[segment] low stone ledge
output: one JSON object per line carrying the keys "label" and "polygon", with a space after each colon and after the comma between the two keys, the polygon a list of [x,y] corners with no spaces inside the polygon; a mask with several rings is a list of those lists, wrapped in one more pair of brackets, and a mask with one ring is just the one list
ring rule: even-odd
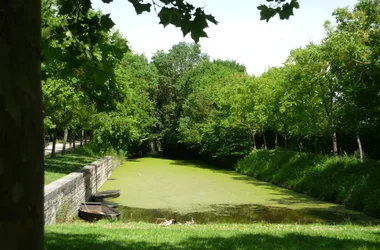
{"label": "low stone ledge", "polygon": [[76,209],[78,209],[80,203],[89,199],[93,193],[94,193],[101,187],[111,174],[112,170],[120,164],[119,161],[115,164],[112,157],[108,156],[99,159],[81,169],[71,173],[45,186],[44,193],[44,203],[45,225],[56,223],[57,215],[61,208],[67,211],[60,211],[64,213],[70,213],[66,216],[71,216]]}

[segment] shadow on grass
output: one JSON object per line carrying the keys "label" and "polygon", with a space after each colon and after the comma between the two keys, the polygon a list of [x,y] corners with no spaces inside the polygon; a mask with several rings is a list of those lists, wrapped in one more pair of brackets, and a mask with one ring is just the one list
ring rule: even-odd
{"label": "shadow on grass", "polygon": [[85,156],[71,155],[61,155],[63,156],[58,156],[54,158],[46,159],[45,160],[45,171],[47,171],[57,173],[63,173],[67,174],[80,168],[96,160],[98,158]]}
{"label": "shadow on grass", "polygon": [[[330,237],[306,235],[295,233],[290,233],[283,236],[275,236],[261,233],[253,234],[242,234],[230,237],[189,237],[174,243],[177,232],[162,232],[161,238],[152,242],[147,241],[140,238],[137,240],[129,239],[129,234],[136,235],[135,229],[124,229],[122,230],[108,229],[112,232],[116,232],[114,237],[111,233],[103,234],[94,234],[88,233],[80,234],[49,232],[45,233],[45,250],[64,250],[68,249],[95,250],[138,249],[203,249],[266,249],[311,249],[315,250],[322,249],[380,249],[380,241],[376,242],[362,239],[339,239]],[[165,236],[170,238],[170,242],[165,240]],[[180,234],[179,238],[184,238]]]}
{"label": "shadow on grass", "polygon": [[74,150],[72,150],[63,155],[57,154],[53,159],[49,156],[45,158],[44,163],[44,170],[47,172],[68,174],[85,166],[101,157],[101,156],[94,153],[90,147],[86,145],[86,146],[79,147]]}

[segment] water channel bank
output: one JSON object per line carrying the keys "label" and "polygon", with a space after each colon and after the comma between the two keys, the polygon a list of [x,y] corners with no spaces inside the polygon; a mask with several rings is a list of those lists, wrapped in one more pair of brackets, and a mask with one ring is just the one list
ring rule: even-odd
{"label": "water channel bank", "polygon": [[44,209],[45,225],[53,224],[62,217],[61,219],[64,221],[74,215],[77,211],[81,203],[90,199],[91,195],[97,191],[106,181],[110,177],[112,172],[121,162],[113,160],[109,155],[90,164],[79,170],[69,174],[45,186],[44,191]]}
{"label": "water channel bank", "polygon": [[122,213],[121,220],[126,221],[137,221],[154,222],[160,218],[177,218],[180,222],[188,221],[192,218],[198,223],[253,223],[263,221],[273,223],[292,223],[307,224],[316,222],[331,224],[348,222],[358,224],[379,223],[375,219],[358,212],[349,210],[342,206],[317,200],[305,195],[299,194],[247,176],[231,171],[213,169],[209,166],[199,162],[171,160],[155,158],[141,158],[128,161],[116,169],[100,190],[121,189],[121,196],[113,201],[118,204]]}

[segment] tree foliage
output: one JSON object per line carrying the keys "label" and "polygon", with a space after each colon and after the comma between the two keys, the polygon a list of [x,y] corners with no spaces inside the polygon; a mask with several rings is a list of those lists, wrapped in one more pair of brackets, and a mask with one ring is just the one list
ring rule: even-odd
{"label": "tree foliage", "polygon": [[[128,52],[127,42],[118,31],[111,30],[114,24],[108,15],[92,11],[90,1],[74,2],[45,0],[44,4],[43,55],[45,122],[47,129],[89,129],[93,131],[94,141],[102,150],[113,148],[120,152],[142,153],[150,142],[158,144],[167,151],[175,152],[176,148],[186,147],[201,154],[214,157],[241,156],[257,148],[267,148],[279,146],[326,152],[355,151],[355,139],[359,142],[364,137],[364,147],[370,146],[376,150],[376,144],[370,140],[379,128],[379,88],[377,82],[379,78],[379,31],[378,0],[362,0],[352,9],[340,8],[333,12],[337,24],[325,23],[326,37],[320,44],[310,44],[292,51],[282,67],[272,68],[258,77],[248,75],[244,66],[234,61],[222,60],[210,60],[198,44],[178,43],[168,51],[157,51],[150,62],[143,56]],[[216,23],[215,19],[202,9],[180,0],[154,2],[130,0],[138,14],[153,10],[157,12],[161,24],[165,26],[170,24],[182,29],[184,35],[190,33],[195,41],[204,36],[209,22]],[[287,1],[268,1],[267,5],[258,6],[264,20],[268,20],[277,14],[283,19],[293,15],[293,9],[300,7],[297,0]]]}
{"label": "tree foliage", "polygon": [[375,157],[379,146],[376,142],[380,102],[380,91],[377,83],[379,79],[379,15],[374,14],[379,12],[379,1],[361,0],[353,9],[343,8],[338,9],[332,14],[336,19],[336,25],[325,23],[326,37],[320,44],[310,44],[292,51],[283,67],[270,69],[259,77],[253,77],[232,69],[231,62],[225,61],[204,62],[182,76],[183,81],[191,83],[192,89],[183,103],[183,109],[178,127],[180,142],[201,153],[217,157],[229,155],[244,155],[247,151],[260,147],[274,147],[278,145],[278,135],[282,135],[280,144],[286,148],[288,143],[291,148],[295,149],[338,154],[344,151],[359,152],[362,158],[362,137],[369,154]]}

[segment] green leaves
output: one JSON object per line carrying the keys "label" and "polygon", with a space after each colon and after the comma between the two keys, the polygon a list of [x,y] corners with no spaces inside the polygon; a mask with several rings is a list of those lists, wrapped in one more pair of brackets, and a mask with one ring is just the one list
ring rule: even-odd
{"label": "green leaves", "polygon": [[265,5],[261,5],[256,9],[260,10],[260,20],[266,20],[267,22],[278,13],[281,9],[279,7],[275,9],[268,7]]}
{"label": "green leaves", "polygon": [[144,12],[150,12],[150,9],[152,5],[149,3],[140,3],[143,1],[139,0],[127,0],[131,3],[132,3],[134,7],[137,14],[142,14]]}
{"label": "green leaves", "polygon": [[115,24],[110,17],[110,14],[105,14],[107,15],[102,15],[100,21],[101,26],[106,30],[109,30],[114,27]]}
{"label": "green leaves", "polygon": [[[114,149],[120,152],[136,153],[141,149],[149,136],[150,129],[153,127],[155,121],[153,113],[154,109],[153,99],[149,99],[151,93],[155,92],[154,88],[156,87],[157,76],[145,57],[128,53],[116,67],[115,76],[116,85],[112,87],[116,89],[120,94],[121,98],[116,101],[116,106],[106,112],[101,112],[95,115],[92,123],[94,143],[102,150]],[[105,65],[98,66],[102,69],[93,73],[98,75],[100,81],[104,80],[102,71],[110,71]]]}
{"label": "green leaves", "polygon": [[288,3],[287,3],[282,6],[282,10],[279,13],[280,18],[281,20],[285,19],[289,19],[290,16],[293,15],[293,10],[294,8],[298,9],[299,7],[299,6],[298,2],[294,1],[293,0],[290,4]]}
{"label": "green leaves", "polygon": [[165,27],[169,24],[173,24],[174,26],[179,27],[181,26],[182,16],[178,9],[172,7],[172,8],[163,7],[159,13],[158,12],[158,16],[160,19],[160,24],[163,24],[164,28]]}
{"label": "green leaves", "polygon": [[60,15],[64,15],[68,14],[73,13],[74,9],[76,5],[73,0],[58,0],[57,3],[58,6],[60,6],[58,13]]}
{"label": "green leaves", "polygon": [[269,7],[265,5],[261,5],[256,9],[260,10],[260,16],[261,16],[260,20],[266,20],[267,22],[273,17],[278,13],[281,20],[285,19],[289,19],[290,16],[293,15],[293,9],[297,9],[300,7],[298,1],[299,0],[293,0],[289,3],[282,3],[286,1],[284,0],[266,0],[269,2],[276,2],[273,4],[269,5]]}
{"label": "green leaves", "polygon": [[198,149],[200,153],[206,153],[216,157],[220,157],[228,155],[239,155],[243,154],[249,150],[249,140],[244,139],[248,130],[232,117],[231,112],[233,106],[242,96],[236,94],[235,89],[243,85],[248,77],[245,73],[245,68],[235,62],[218,60],[212,62],[204,61],[184,76],[183,82],[192,86],[190,93],[184,100],[183,109],[178,129],[181,142],[192,148]]}
{"label": "green leaves", "polygon": [[174,25],[176,27],[180,27],[182,31],[184,36],[190,33],[192,38],[195,42],[198,42],[200,37],[207,37],[207,33],[204,31],[208,26],[208,22],[212,23],[217,24],[214,16],[205,14],[202,8],[196,8],[192,5],[188,4],[185,4],[181,1],[176,1],[176,3],[173,1],[162,1],[167,5],[172,4],[172,7],[162,7],[158,15],[160,19],[160,23],[165,27],[170,24]]}
{"label": "green leaves", "polygon": [[101,70],[96,68],[93,73],[93,76],[96,84],[102,85],[103,84],[109,79],[109,75],[105,72]]}

